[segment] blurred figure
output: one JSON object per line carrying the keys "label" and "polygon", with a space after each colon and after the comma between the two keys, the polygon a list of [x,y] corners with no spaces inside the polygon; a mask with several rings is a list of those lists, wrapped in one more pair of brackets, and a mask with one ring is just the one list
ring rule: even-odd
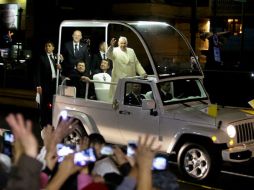
{"label": "blurred figure", "polygon": [[97,159],[100,159],[102,156],[101,151],[102,147],[106,144],[106,142],[104,138],[101,134],[97,133],[93,133],[88,136],[89,142],[89,147],[93,147],[94,148],[96,153]]}
{"label": "blurred figure", "polygon": [[[147,77],[147,74],[138,60],[135,53],[133,49],[127,47],[128,43],[127,38],[125,37],[120,37],[118,41],[118,47],[114,48],[116,42],[116,38],[112,38],[110,42],[110,46],[106,52],[106,56],[113,61],[112,80],[112,82],[117,82],[120,78],[136,76],[137,73],[142,76]],[[110,96],[114,97],[116,87],[115,85],[111,85],[110,94]]]}
{"label": "blurred figure", "polygon": [[210,32],[204,32],[200,34],[200,39],[204,41],[207,39],[209,41],[208,48],[207,61],[207,62],[205,65],[205,69],[212,69],[217,68],[224,65],[223,64],[221,53],[221,48],[223,44],[221,41],[221,37],[224,36],[228,35],[231,33],[228,31],[224,31],[226,32],[218,32],[214,33]]}
{"label": "blurred figure", "polygon": [[132,85],[132,89],[130,93],[125,97],[125,104],[129,105],[140,106],[141,106],[142,102],[142,99],[145,99],[145,95],[144,97],[141,93],[141,89],[142,87],[140,83],[133,83]]}
{"label": "blurred figure", "polygon": [[75,69],[76,65],[76,63],[80,60],[82,60],[85,64],[86,62],[86,74],[89,75],[90,73],[90,56],[88,50],[87,44],[81,42],[82,36],[82,32],[79,30],[75,30],[72,35],[72,39],[74,40],[65,43],[64,46],[63,51],[64,61],[62,65],[63,69],[62,73],[64,76],[69,77],[71,72]]}
{"label": "blurred figure", "polygon": [[44,48],[45,52],[40,56],[39,61],[37,66],[36,79],[36,91],[41,95],[40,100],[40,107],[41,123],[41,127],[43,127],[48,124],[51,124],[52,120],[52,112],[51,107],[53,99],[53,94],[55,93],[56,89],[56,85],[57,69],[61,69],[61,65],[56,63],[57,55],[53,53],[55,48],[53,42],[49,41],[47,43],[46,41]]}
{"label": "blurred figure", "polygon": [[162,101],[171,100],[173,98],[170,90],[171,89],[171,85],[170,82],[165,82],[163,83],[162,84],[161,82],[159,91],[161,98]]}

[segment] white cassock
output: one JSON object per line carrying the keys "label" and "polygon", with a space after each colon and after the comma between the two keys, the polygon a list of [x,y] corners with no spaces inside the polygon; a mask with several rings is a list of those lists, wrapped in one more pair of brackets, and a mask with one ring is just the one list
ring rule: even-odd
{"label": "white cassock", "polygon": [[[114,47],[109,47],[108,51],[106,52],[106,56],[110,59],[111,59],[113,63],[112,78],[111,82],[118,82],[118,81],[120,78],[136,76],[137,72],[139,75],[143,75],[146,73],[142,66],[138,60],[134,51],[132,48],[127,48],[126,51],[122,51],[119,47],[113,48]],[[116,87],[116,85],[111,85],[110,92],[110,96],[113,97],[115,93]]]}
{"label": "white cassock", "polygon": [[[109,96],[110,84],[100,83],[96,83],[96,82],[94,83],[96,96],[98,100],[109,102],[111,101],[111,98]],[[98,73],[94,75],[93,76],[93,80],[104,82],[111,82],[111,76],[107,73]]]}

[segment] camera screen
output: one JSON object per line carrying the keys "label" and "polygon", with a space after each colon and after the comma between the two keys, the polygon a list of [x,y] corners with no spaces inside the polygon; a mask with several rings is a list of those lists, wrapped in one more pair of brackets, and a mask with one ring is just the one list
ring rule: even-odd
{"label": "camera screen", "polygon": [[92,148],[88,148],[88,149],[78,152],[74,154],[74,164],[78,166],[84,166],[88,165],[88,164],[96,161],[96,157],[94,151],[94,149]]}
{"label": "camera screen", "polygon": [[76,145],[57,144],[57,148],[56,146],[58,158],[58,162],[61,162],[65,159],[63,158],[69,154],[74,153],[75,149],[76,149],[75,146]]}

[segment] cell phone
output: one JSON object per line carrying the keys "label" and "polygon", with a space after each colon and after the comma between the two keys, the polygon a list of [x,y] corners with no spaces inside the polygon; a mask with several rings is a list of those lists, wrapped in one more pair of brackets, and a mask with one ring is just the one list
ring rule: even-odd
{"label": "cell phone", "polygon": [[168,167],[168,162],[167,158],[166,158],[162,156],[157,156],[159,157],[156,157],[153,159],[152,170],[166,170]]}
{"label": "cell phone", "polygon": [[3,133],[3,146],[2,153],[8,155],[10,157],[12,157],[12,144],[14,141],[14,137],[11,131],[6,131],[4,132]]}
{"label": "cell phone", "polygon": [[108,145],[104,146],[103,146],[100,152],[102,155],[113,155],[114,151],[112,147]]}
{"label": "cell phone", "polygon": [[58,162],[62,162],[63,161],[65,156],[67,156],[67,155],[75,152],[76,148],[76,146],[71,144],[57,144],[56,149],[57,149],[58,161]]}
{"label": "cell phone", "polygon": [[63,120],[67,120],[68,118],[68,114],[66,110],[64,110],[60,112],[60,119]]}
{"label": "cell phone", "polygon": [[91,163],[95,162],[96,160],[95,152],[93,148],[89,148],[82,151],[78,152],[77,151],[74,155],[74,164],[78,166],[86,166]]}
{"label": "cell phone", "polygon": [[9,143],[10,143],[10,144],[14,142],[14,137],[11,131],[7,131],[3,132],[3,134],[4,142]]}
{"label": "cell phone", "polygon": [[127,156],[131,157],[135,155],[137,147],[137,142],[133,141],[129,141],[127,147]]}

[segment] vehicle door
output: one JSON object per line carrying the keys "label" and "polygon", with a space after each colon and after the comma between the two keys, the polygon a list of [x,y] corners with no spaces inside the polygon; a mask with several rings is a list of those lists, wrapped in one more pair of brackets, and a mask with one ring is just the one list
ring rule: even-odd
{"label": "vehicle door", "polygon": [[126,82],[121,92],[123,97],[124,97],[123,101],[119,105],[119,109],[117,110],[118,120],[118,124],[125,141],[134,140],[138,140],[138,135],[145,134],[150,134],[154,135],[158,134],[159,116],[155,114],[155,115],[151,114],[151,110],[142,110],[142,99],[153,99],[153,95],[151,85],[146,83],[132,82]]}

